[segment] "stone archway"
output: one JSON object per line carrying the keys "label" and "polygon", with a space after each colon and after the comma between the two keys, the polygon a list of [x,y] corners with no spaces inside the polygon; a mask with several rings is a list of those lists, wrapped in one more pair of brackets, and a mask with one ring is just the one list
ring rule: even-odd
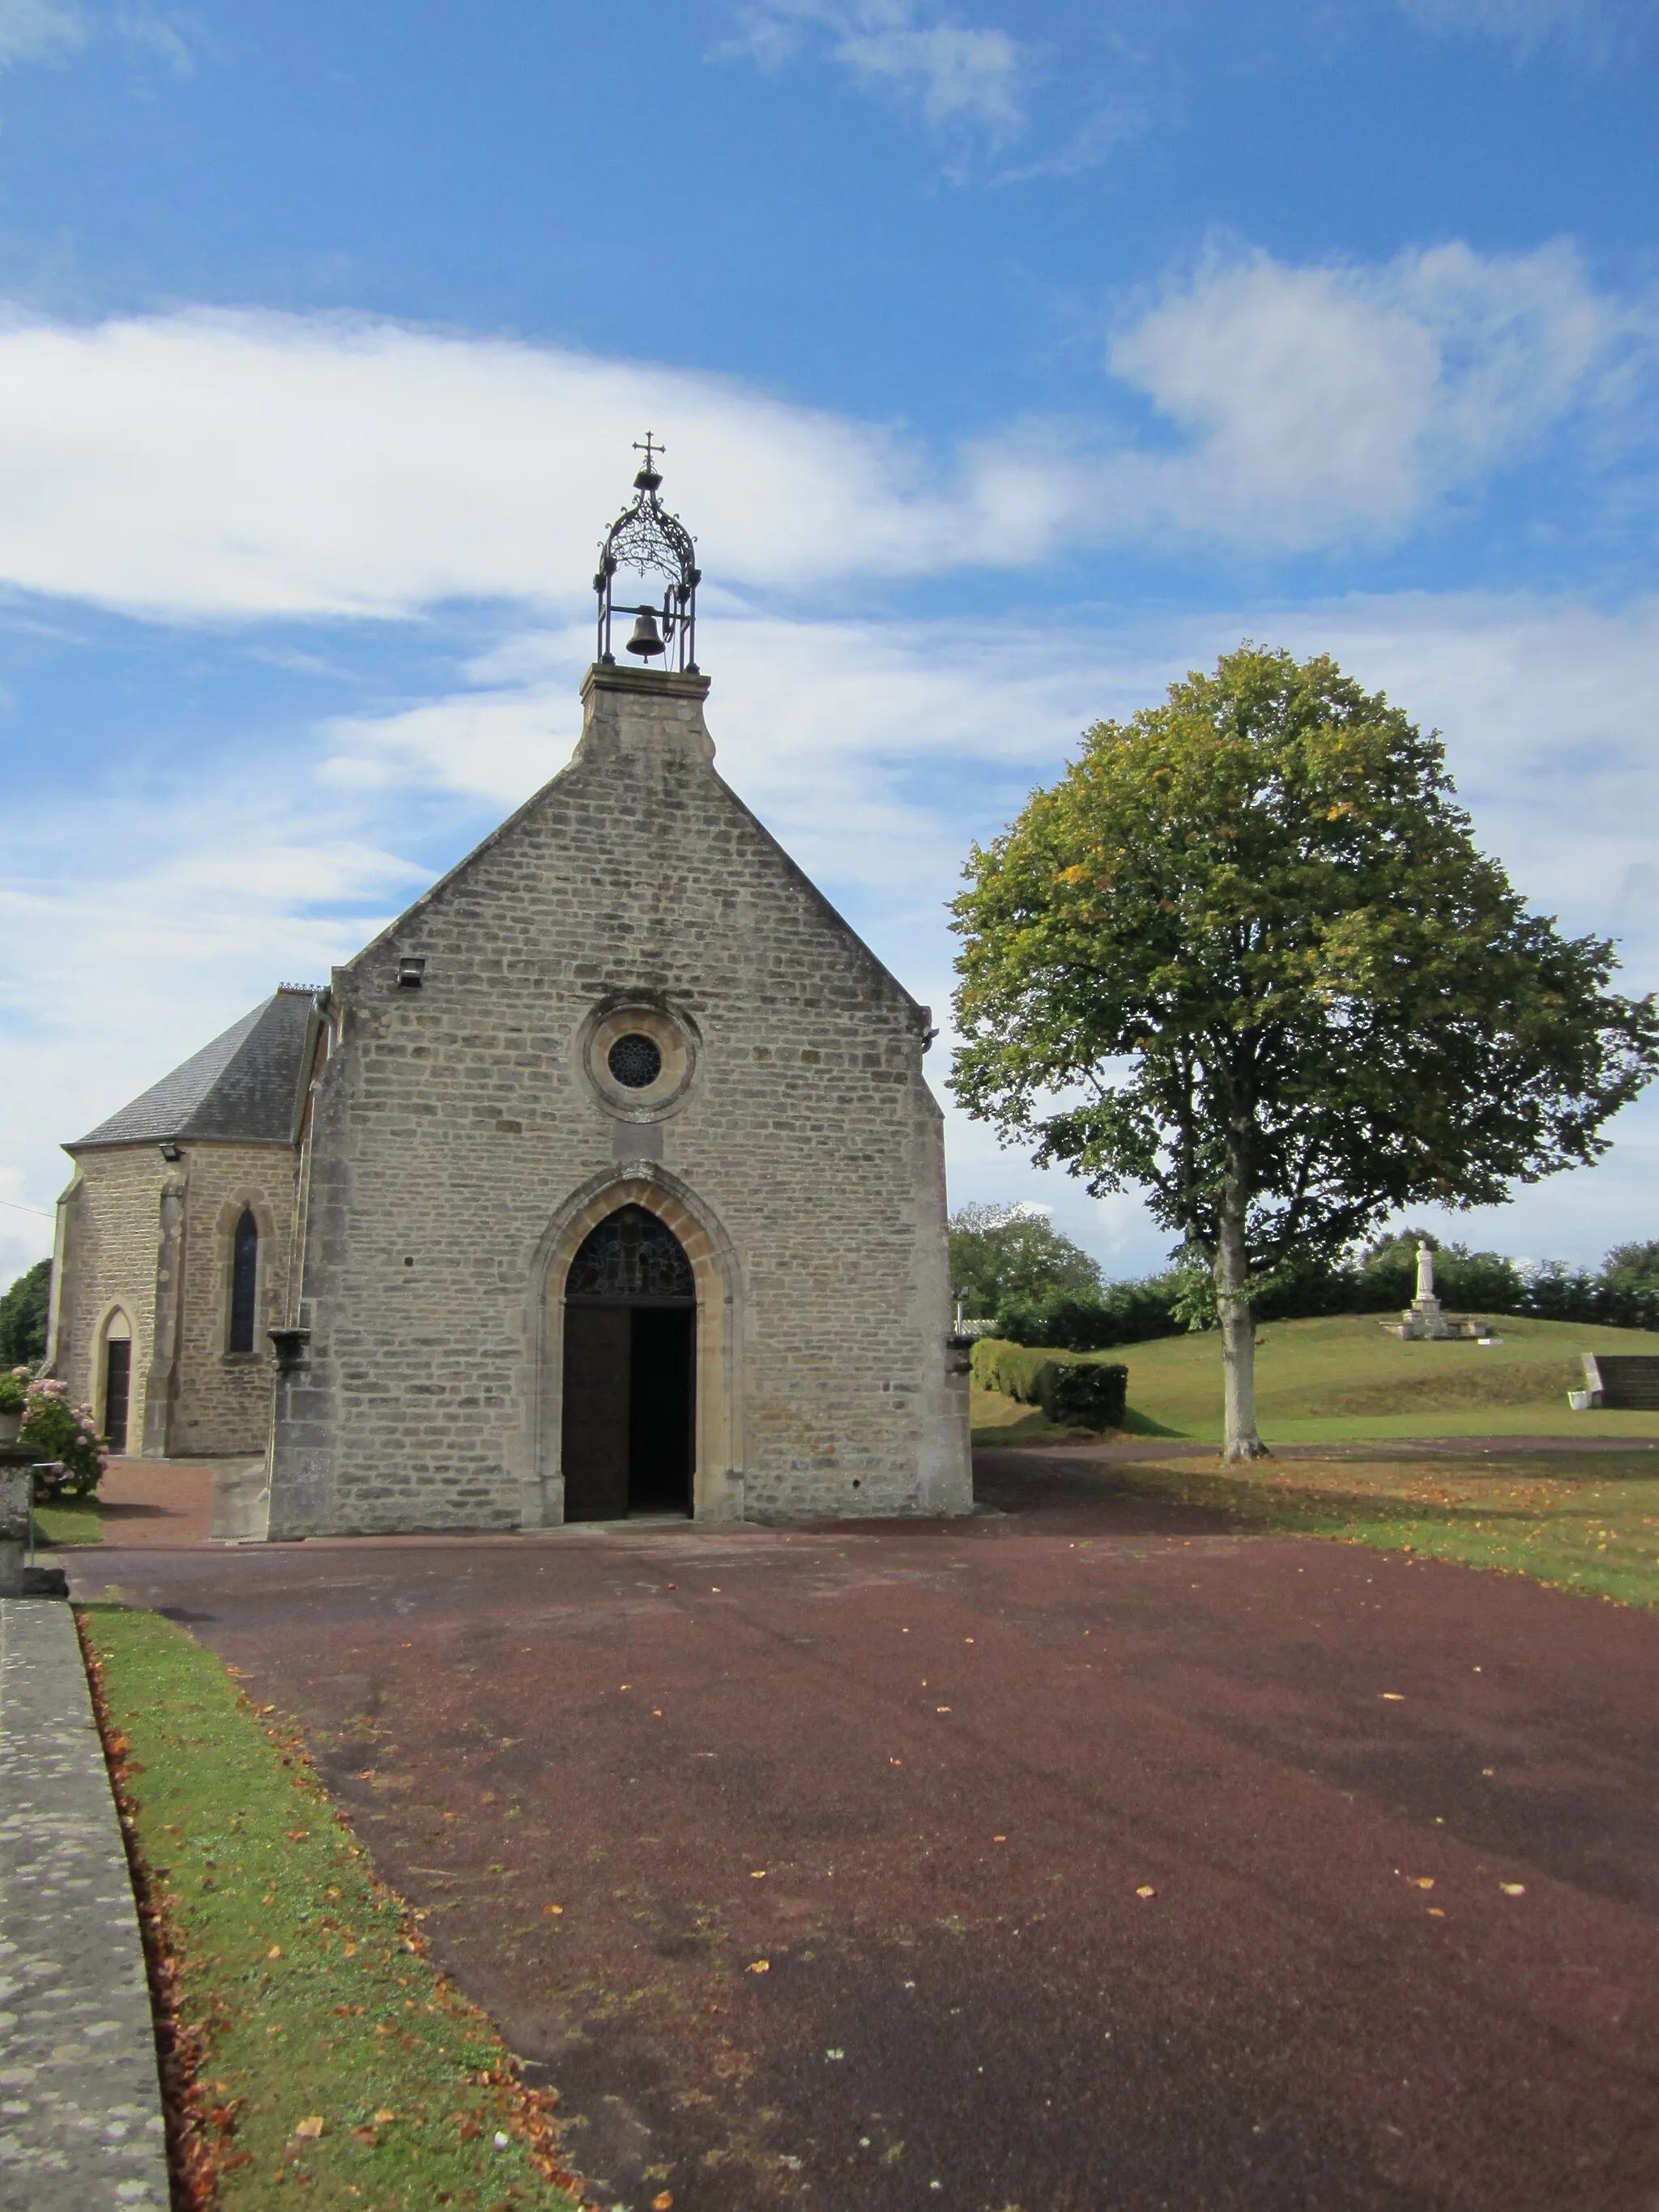
{"label": "stone archway", "polygon": [[575,1257],[594,1229],[630,1205],[654,1216],[670,1231],[691,1272],[694,1296],[690,1513],[696,1520],[741,1520],[744,1504],[741,1428],[741,1280],[736,1255],[717,1218],[680,1179],[654,1163],[635,1162],[594,1177],[562,1206],[541,1241],[534,1455],[540,1525],[556,1525],[566,1518],[564,1463],[567,1287]]}

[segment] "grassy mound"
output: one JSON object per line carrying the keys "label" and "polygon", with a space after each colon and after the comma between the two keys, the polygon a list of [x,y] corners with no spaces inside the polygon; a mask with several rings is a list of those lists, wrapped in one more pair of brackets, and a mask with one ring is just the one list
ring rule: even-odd
{"label": "grassy mound", "polygon": [[138,1877],[153,1977],[167,1997],[161,2042],[168,2081],[176,2204],[241,2212],[300,2202],[343,2208],[503,2208],[568,2212],[576,2200],[558,2185],[546,2097],[524,2090],[491,2024],[429,1961],[415,1920],[380,1882],[313,1777],[297,1740],[272,1739],[215,1656],[159,1615],[94,1605],[80,1615]]}
{"label": "grassy mound", "polygon": [[[1269,1442],[1486,1434],[1659,1437],[1659,1413],[1571,1413],[1565,1395],[1583,1383],[1581,1357],[1586,1352],[1659,1356],[1659,1335],[1591,1324],[1509,1318],[1495,1322],[1501,1343],[1406,1343],[1365,1315],[1263,1323],[1257,1334],[1256,1378],[1259,1423]],[[1128,1364],[1129,1433],[1218,1441],[1221,1435],[1221,1377],[1218,1340],[1209,1332],[1151,1340],[1097,1355]],[[1028,1410],[975,1393],[973,1417],[977,1441],[1025,1443],[1058,1440],[1056,1433],[1028,1419]]]}

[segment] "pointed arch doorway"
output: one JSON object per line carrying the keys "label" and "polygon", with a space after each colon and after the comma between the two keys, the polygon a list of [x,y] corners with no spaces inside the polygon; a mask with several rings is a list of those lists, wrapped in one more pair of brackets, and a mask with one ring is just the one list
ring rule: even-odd
{"label": "pointed arch doorway", "polygon": [[562,1456],[566,1520],[619,1519],[635,1514],[691,1514],[695,1470],[696,1298],[692,1266],[680,1242],[659,1215],[629,1203],[610,1214],[588,1233],[572,1261],[565,1285]]}

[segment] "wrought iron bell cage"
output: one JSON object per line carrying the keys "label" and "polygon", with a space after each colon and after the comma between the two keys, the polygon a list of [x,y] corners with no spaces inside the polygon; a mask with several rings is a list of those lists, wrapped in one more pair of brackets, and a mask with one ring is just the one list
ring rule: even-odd
{"label": "wrought iron bell cage", "polygon": [[[635,617],[633,633],[624,647],[647,665],[655,663],[671,672],[697,676],[696,655],[696,592],[702,574],[696,564],[694,538],[677,517],[664,508],[659,497],[662,477],[653,464],[665,451],[648,432],[643,445],[635,445],[646,457],[633,482],[636,497],[605,533],[594,586],[598,599],[597,660],[603,666],[617,665],[612,632],[614,617]],[[627,571],[665,581],[660,605],[633,602],[617,596],[618,573]]]}

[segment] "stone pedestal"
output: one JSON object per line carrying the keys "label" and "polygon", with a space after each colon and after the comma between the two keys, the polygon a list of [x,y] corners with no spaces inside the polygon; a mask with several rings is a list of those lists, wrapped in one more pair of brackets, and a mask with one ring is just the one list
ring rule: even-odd
{"label": "stone pedestal", "polygon": [[24,1592],[25,1559],[30,1540],[30,1522],[35,1452],[28,1447],[13,1443],[0,1446],[0,1598],[20,1597]]}

